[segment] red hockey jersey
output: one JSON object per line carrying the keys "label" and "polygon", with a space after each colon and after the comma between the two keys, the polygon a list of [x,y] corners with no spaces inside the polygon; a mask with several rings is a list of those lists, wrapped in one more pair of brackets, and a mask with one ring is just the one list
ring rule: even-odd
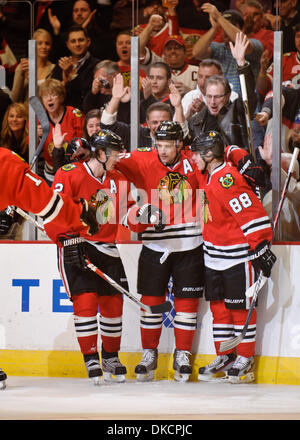
{"label": "red hockey jersey", "polygon": [[205,264],[209,267],[218,270],[223,270],[250,259],[256,246],[264,240],[272,241],[272,227],[268,216],[263,206],[255,194],[234,166],[227,161],[212,171],[212,174],[197,172],[199,187],[203,190],[201,194],[201,212],[204,246]]}
{"label": "red hockey jersey", "polygon": [[[75,137],[81,137],[82,135],[84,123],[84,117],[83,113],[79,110],[75,108],[70,106],[66,106],[65,111],[62,118],[60,122],[61,128],[62,133],[66,133],[65,139],[65,143],[64,147],[67,148],[67,143]],[[50,126],[50,131],[43,148],[43,156],[45,160],[45,171],[47,179],[53,181],[53,167],[52,152],[54,147],[52,131],[55,125],[49,118]]]}
{"label": "red hockey jersey", "polygon": [[10,150],[4,148],[0,148],[0,171],[1,187],[0,210],[5,209],[8,205],[13,205],[42,217],[44,221],[44,225],[46,232],[51,239],[55,241],[56,237],[56,233],[49,232],[48,228],[55,232],[57,228],[63,232],[76,232],[83,229],[87,234],[87,229],[80,219],[82,208],[81,204],[77,203],[68,196],[61,196],[52,190],[43,179],[31,172],[28,164],[17,155]]}
{"label": "red hockey jersey", "polygon": [[[300,84],[300,61],[299,56],[297,52],[289,52],[283,54],[282,61],[282,82],[290,81],[295,88],[299,88]],[[273,70],[274,66],[273,62],[267,70],[267,77],[269,85],[269,89],[273,89]]]}
{"label": "red hockey jersey", "polygon": [[96,178],[86,162],[81,163],[77,162],[72,164],[65,165],[59,169],[55,175],[52,187],[59,193],[67,194],[72,197],[81,197],[87,200],[96,210],[96,219],[100,225],[99,232],[91,237],[83,231],[81,235],[89,241],[96,242],[115,243],[116,237],[121,219],[127,212],[129,186],[125,178],[119,172],[105,172],[102,178]]}
{"label": "red hockey jersey", "polygon": [[[166,253],[194,249],[202,243],[199,212],[197,212],[196,195],[198,183],[193,164],[186,153],[182,152],[177,163],[171,167],[164,165],[160,160],[156,150],[149,148],[140,148],[130,153],[126,153],[123,159],[118,163],[118,169],[137,187],[142,203],[149,203],[163,210],[166,218],[166,226],[162,232],[157,232],[153,226],[149,226],[141,235],[142,240],[145,245],[155,250]],[[127,220],[127,226],[137,232],[141,231],[140,225],[133,223],[129,213]]]}

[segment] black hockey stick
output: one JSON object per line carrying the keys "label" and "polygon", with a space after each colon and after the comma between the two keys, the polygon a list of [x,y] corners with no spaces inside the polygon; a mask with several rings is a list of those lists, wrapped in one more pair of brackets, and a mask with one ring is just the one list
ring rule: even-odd
{"label": "black hockey stick", "polygon": [[[251,123],[251,116],[249,106],[247,89],[246,85],[245,76],[244,74],[239,74],[240,83],[241,87],[241,92],[244,105],[247,130],[248,140],[249,142],[250,152],[254,159],[255,164],[257,161],[256,153],[255,148]],[[255,187],[255,192],[259,199],[261,200],[261,192],[259,187]]]}
{"label": "black hockey stick", "polygon": [[133,295],[117,283],[110,277],[97,267],[93,264],[92,264],[88,258],[85,258],[88,268],[106,281],[110,284],[117,290],[122,293],[146,311],[150,313],[163,313],[171,310],[172,306],[171,302],[167,301],[163,303],[158,305],[150,306],[146,305],[140,301]]}
{"label": "black hockey stick", "polygon": [[[255,287],[251,303],[244,326],[240,335],[237,336],[226,341],[221,342],[219,348],[220,352],[224,352],[233,348],[240,344],[244,338],[246,334],[251,317],[255,306],[260,287],[264,285],[265,278],[261,270],[258,277],[258,279],[255,284]],[[289,167],[288,172],[283,188],[277,210],[274,220],[273,227],[273,236],[276,229],[288,187],[294,167],[296,161],[298,157],[299,152],[299,148],[295,147],[291,161]],[[272,242],[269,246],[271,247]]]}
{"label": "black hockey stick", "polygon": [[30,168],[32,169],[35,164],[36,161],[41,153],[43,149],[43,147],[48,136],[50,131],[50,125],[48,117],[44,107],[40,100],[37,96],[33,96],[29,98],[29,102],[34,111],[37,118],[42,128],[42,137],[37,147],[34,155],[29,164]]}
{"label": "black hockey stick", "polygon": [[[145,310],[151,313],[164,313],[170,311],[173,307],[170,301],[166,301],[162,304],[151,306],[146,305],[138,300],[135,296],[130,293],[97,267],[91,263],[87,257],[86,259],[87,267],[101,277],[110,284],[116,289],[122,293],[138,305]],[[17,207],[16,212],[32,223],[34,226],[43,232],[45,232],[44,228],[23,210]]]}

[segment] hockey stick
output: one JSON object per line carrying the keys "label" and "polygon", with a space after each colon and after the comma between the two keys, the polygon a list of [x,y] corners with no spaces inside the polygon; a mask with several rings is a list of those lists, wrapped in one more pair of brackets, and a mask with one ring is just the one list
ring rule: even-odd
{"label": "hockey stick", "polygon": [[[274,236],[275,232],[280,215],[285,198],[286,194],[290,181],[294,168],[296,160],[297,160],[299,153],[299,147],[295,147],[293,153],[291,161],[289,167],[287,175],[283,188],[278,206],[278,208],[274,219],[273,228],[273,234]],[[247,288],[246,295],[248,297],[252,297],[254,293],[255,288],[255,284],[259,281],[256,281],[248,290]],[[262,275],[261,274],[262,279],[260,284],[260,288],[262,288],[265,283],[267,279],[267,278]],[[271,243],[270,246],[271,248]]]}
{"label": "hockey stick", "polygon": [[[146,305],[138,300],[138,299],[117,283],[110,277],[102,271],[99,268],[92,264],[88,258],[86,258],[87,267],[101,277],[115,288],[126,296],[146,311],[153,313],[164,313],[169,311],[172,309],[172,305],[170,301],[166,301],[162,304],[151,306]],[[28,214],[20,208],[16,207],[15,211],[33,224],[33,225],[43,232],[45,232],[44,228],[37,222]]]}
{"label": "hockey stick", "polygon": [[117,283],[110,277],[93,264],[92,264],[88,258],[84,258],[86,259],[87,267],[110,284],[117,290],[122,293],[142,308],[146,311],[152,313],[163,313],[171,310],[172,306],[171,302],[167,301],[163,303],[158,305],[150,306],[146,305],[140,301],[133,295]]}
{"label": "hockey stick", "polygon": [[277,226],[278,221],[281,211],[286,194],[290,181],[292,174],[294,170],[294,166],[299,154],[299,147],[295,147],[293,153],[291,161],[289,167],[287,175],[281,195],[280,200],[278,205],[278,209],[274,219],[273,232],[273,234]]}
{"label": "hockey stick", "polygon": [[41,231],[45,233],[45,230],[42,225],[41,225],[35,220],[27,213],[18,207],[15,207],[14,210],[25,219],[30,222]]}
{"label": "hockey stick", "polygon": [[50,126],[48,117],[44,107],[41,102],[39,98],[37,96],[33,96],[29,98],[29,102],[35,113],[38,120],[42,127],[42,137],[37,147],[34,155],[30,162],[29,166],[31,170],[35,164],[35,163],[42,151],[46,140],[49,134],[50,130]]}
{"label": "hockey stick", "polygon": [[[250,152],[254,159],[255,163],[257,162],[256,152],[255,149],[253,137],[253,133],[251,123],[251,118],[248,100],[247,88],[246,86],[245,75],[243,74],[239,74],[239,76],[241,88],[242,97],[244,105],[245,111],[245,116],[247,128],[248,139],[250,148]],[[255,187],[255,191],[257,196],[261,201],[261,192],[259,188],[260,187]]]}
{"label": "hockey stick", "polygon": [[[240,344],[244,338],[247,331],[250,320],[256,303],[257,298],[260,288],[265,284],[266,278],[260,270],[258,279],[255,284],[254,292],[251,303],[244,326],[240,335],[230,339],[231,340],[221,342],[219,348],[220,352],[224,352],[233,348]],[[273,236],[276,229],[288,187],[294,167],[296,161],[298,157],[299,152],[299,148],[295,147],[291,161],[289,167],[288,172],[281,195],[276,214],[274,219],[273,228]],[[271,247],[272,242],[269,246]]]}

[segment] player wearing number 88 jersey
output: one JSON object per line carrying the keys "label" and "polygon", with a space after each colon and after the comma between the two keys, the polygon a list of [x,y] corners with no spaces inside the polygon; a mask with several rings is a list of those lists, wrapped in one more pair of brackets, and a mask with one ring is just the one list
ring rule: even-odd
{"label": "player wearing number 88 jersey", "polygon": [[[257,274],[255,269],[261,270],[269,277],[275,257],[267,247],[272,238],[272,228],[268,217],[261,203],[254,192],[234,166],[229,162],[224,161],[224,147],[218,133],[212,131],[203,134],[194,140],[191,146],[193,157],[199,170],[197,174],[199,186],[203,191],[201,196],[202,226],[204,245],[205,279],[206,285],[206,299],[210,302],[210,306],[213,316],[213,334],[215,346],[218,357],[212,369],[208,366],[199,369],[199,379],[206,380],[219,370],[215,365],[220,365],[221,372],[229,369],[227,376],[233,381],[232,376],[240,378],[240,372],[252,366],[255,346],[256,316],[253,312],[247,335],[237,349],[237,365],[244,365],[241,369],[235,366],[234,362],[236,353],[232,350],[223,353],[219,352],[220,342],[237,335],[242,329],[245,322],[250,303],[250,299],[245,296],[245,292],[255,281]],[[270,264],[267,269],[261,259],[263,255],[270,258]],[[241,363],[241,357],[247,359]]]}

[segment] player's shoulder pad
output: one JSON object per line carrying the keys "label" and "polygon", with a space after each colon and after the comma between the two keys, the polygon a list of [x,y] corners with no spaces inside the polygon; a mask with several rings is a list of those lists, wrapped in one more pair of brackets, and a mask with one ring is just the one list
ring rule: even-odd
{"label": "player's shoulder pad", "polygon": [[72,111],[73,114],[77,117],[82,117],[83,115],[83,114],[80,109],[76,108],[75,107]]}
{"label": "player's shoulder pad", "polygon": [[64,165],[60,168],[64,171],[67,172],[72,170],[76,168],[77,168],[75,164],[74,163],[71,163]]}
{"label": "player's shoulder pad", "polygon": [[137,150],[139,152],[150,152],[154,150],[150,147],[138,147]]}

